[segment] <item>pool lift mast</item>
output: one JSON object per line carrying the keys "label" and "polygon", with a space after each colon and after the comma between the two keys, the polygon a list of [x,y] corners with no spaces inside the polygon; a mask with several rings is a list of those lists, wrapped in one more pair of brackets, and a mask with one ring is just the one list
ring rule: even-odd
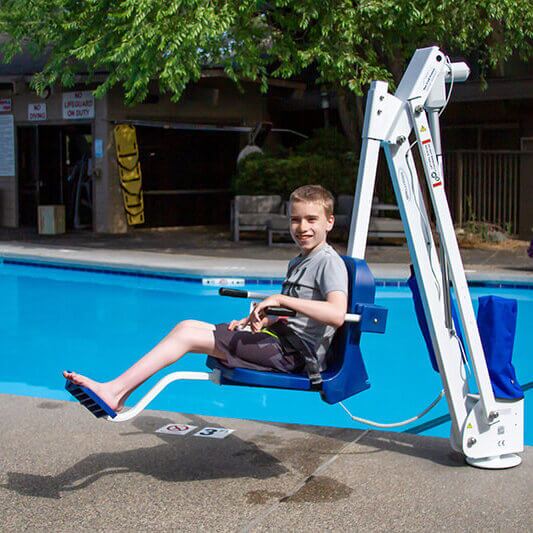
{"label": "pool lift mast", "polygon": [[[446,106],[453,84],[467,80],[470,70],[465,63],[452,63],[438,47],[428,47],[416,51],[394,95],[389,94],[387,82],[377,81],[372,83],[367,99],[362,147],[347,255],[364,260],[380,147],[384,151],[403,223],[432,343],[444,387],[452,422],[450,441],[453,449],[464,454],[469,465],[485,468],[507,468],[520,464],[521,458],[515,453],[523,451],[523,399],[514,401],[495,399],[444,187],[443,167],[440,136],[439,115]],[[419,150],[430,200],[433,208],[440,245],[439,254],[433,238],[411,149],[416,144]],[[469,393],[466,357],[452,320],[450,296],[450,282],[454,289],[461,323],[479,394]],[[446,98],[446,83],[450,84],[449,92]]]}
{"label": "pool lift mast", "polygon": [[[389,94],[387,83],[382,81],[373,82],[367,99],[362,147],[347,255],[357,259],[364,260],[380,147],[384,150],[402,219],[435,355],[443,382],[452,422],[450,441],[453,449],[465,455],[467,463],[482,468],[508,468],[520,464],[521,458],[515,453],[523,451],[523,400],[508,401],[495,398],[490,379],[444,188],[439,123],[439,115],[447,103],[445,84],[465,81],[470,73],[466,63],[452,63],[437,46],[416,51],[395,94]],[[178,380],[195,380],[220,382],[220,371],[200,372],[178,371],[165,376],[132,408],[107,420],[121,422],[134,418],[169,384]],[[440,244],[440,258],[433,238],[411,149],[416,143],[419,148],[429,193],[435,215]],[[479,393],[470,394],[466,372],[466,357],[452,320],[450,296],[450,281],[454,288],[462,326]],[[346,314],[346,322],[360,322],[361,314]],[[245,298],[265,298],[264,294],[247,292]],[[416,140],[411,144],[409,138],[414,133]]]}

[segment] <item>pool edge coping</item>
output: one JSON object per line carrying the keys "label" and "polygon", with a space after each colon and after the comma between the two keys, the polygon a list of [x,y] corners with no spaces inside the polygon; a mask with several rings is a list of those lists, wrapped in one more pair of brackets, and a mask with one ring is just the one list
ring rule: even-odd
{"label": "pool edge coping", "polygon": [[[224,258],[212,256],[173,255],[150,252],[113,251],[116,255],[111,261],[109,258],[110,250],[74,249],[58,249],[43,247],[11,245],[0,247],[0,262],[5,258],[11,261],[31,262],[52,267],[80,270],[88,269],[95,270],[107,270],[113,273],[123,272],[128,275],[140,275],[149,277],[186,278],[197,282],[205,278],[242,278],[251,283],[277,283],[284,278],[287,261],[283,260]],[[503,269],[495,269],[489,271],[474,269],[472,265],[466,265],[465,270],[469,284],[494,286],[503,284],[528,287],[533,286],[533,274],[510,272]],[[377,281],[404,284],[409,276],[409,266],[397,263],[369,263]]]}

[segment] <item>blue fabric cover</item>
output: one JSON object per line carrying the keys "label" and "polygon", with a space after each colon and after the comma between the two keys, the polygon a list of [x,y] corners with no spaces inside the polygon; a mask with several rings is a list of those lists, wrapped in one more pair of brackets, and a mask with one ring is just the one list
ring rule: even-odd
{"label": "blue fabric cover", "polygon": [[[413,300],[418,323],[424,338],[427,347],[430,360],[433,369],[437,372],[439,371],[434,350],[432,344],[427,322],[425,315],[418,285],[414,272],[413,266],[410,264],[411,275],[407,282],[413,296]],[[455,329],[466,351],[466,349],[456,307],[455,303],[452,299],[452,318]]]}
{"label": "blue fabric cover", "polygon": [[[517,301],[494,296],[479,297],[479,304],[477,322],[493,390],[496,398],[505,399],[523,399],[523,392],[517,380],[514,368],[511,362],[516,328],[517,308]],[[435,354],[433,348],[417,282],[411,264],[411,275],[407,282],[412,292],[417,319],[426,344],[433,369],[439,372]],[[455,304],[452,300],[452,316],[455,328],[466,350]]]}
{"label": "blue fabric cover", "polygon": [[496,398],[505,399],[520,399],[525,396],[516,378],[515,370],[511,361],[516,329],[517,313],[517,300],[493,296],[484,296],[479,298],[477,322],[493,389]]}

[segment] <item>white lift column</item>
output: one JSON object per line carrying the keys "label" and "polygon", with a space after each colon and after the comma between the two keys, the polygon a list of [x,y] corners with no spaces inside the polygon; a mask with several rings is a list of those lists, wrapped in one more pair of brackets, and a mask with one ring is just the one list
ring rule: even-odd
{"label": "white lift column", "polygon": [[[451,444],[454,449],[463,453],[470,464],[485,468],[504,468],[515,466],[522,461],[516,452],[523,451],[523,400],[515,401],[496,400],[494,396],[445,191],[442,162],[437,159],[432,129],[437,134],[437,146],[440,153],[440,133],[434,105],[443,97],[445,81],[465,81],[470,69],[463,63],[451,63],[436,46],[416,51],[394,96],[388,93],[386,82],[374,82],[368,95],[359,170],[348,249],[349,256],[364,259],[379,150],[383,146],[402,219],[435,355],[443,382],[452,422]],[[461,322],[479,393],[470,395],[461,345],[450,319],[448,273],[454,288]],[[437,253],[411,149],[416,144],[419,150],[440,239],[442,266]],[[431,128],[427,114],[428,109],[432,115]]]}

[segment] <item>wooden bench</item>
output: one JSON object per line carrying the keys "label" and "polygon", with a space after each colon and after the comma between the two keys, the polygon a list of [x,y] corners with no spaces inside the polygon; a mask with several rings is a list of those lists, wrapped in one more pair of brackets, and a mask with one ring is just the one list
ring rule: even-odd
{"label": "wooden bench", "polygon": [[238,195],[232,200],[231,209],[231,229],[232,237],[235,242],[239,242],[241,231],[267,231],[268,222],[277,218],[288,220],[285,214],[285,205],[280,195]]}
{"label": "wooden bench", "polygon": [[[384,238],[405,238],[403,224],[400,218],[396,218],[384,216],[383,213],[390,212],[399,212],[398,205],[380,203],[378,198],[374,197],[371,211],[371,215],[368,234],[369,237]],[[335,227],[349,232],[354,201],[354,197],[350,195],[339,195],[337,199],[335,213]]]}

